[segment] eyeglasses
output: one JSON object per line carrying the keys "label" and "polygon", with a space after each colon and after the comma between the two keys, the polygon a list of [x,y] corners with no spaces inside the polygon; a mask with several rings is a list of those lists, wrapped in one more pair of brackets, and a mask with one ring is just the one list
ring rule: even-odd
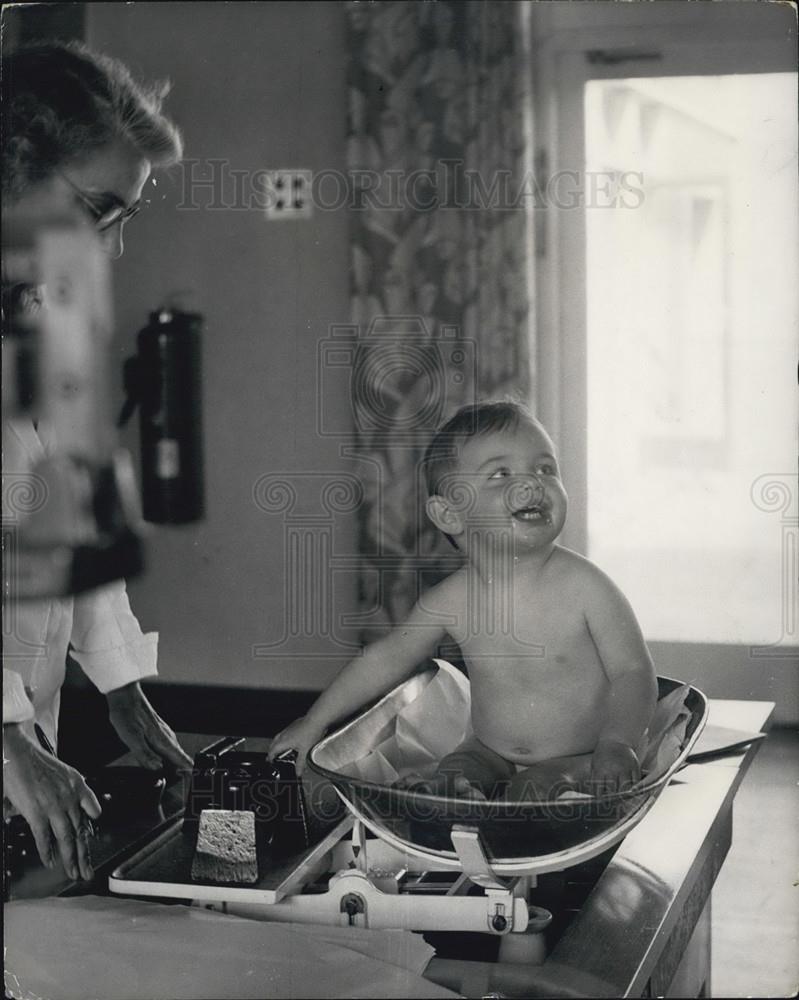
{"label": "eyeglasses", "polygon": [[108,208],[103,208],[64,174],[59,171],[59,176],[70,186],[91,217],[97,232],[102,233],[116,225],[127,221],[139,213],[141,206],[139,202],[127,207],[122,204],[116,204]]}

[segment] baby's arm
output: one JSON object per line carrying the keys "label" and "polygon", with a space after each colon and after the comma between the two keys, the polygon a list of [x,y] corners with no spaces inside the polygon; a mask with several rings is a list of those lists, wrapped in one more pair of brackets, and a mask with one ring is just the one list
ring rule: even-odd
{"label": "baby's arm", "polygon": [[634,613],[626,598],[611,580],[595,566],[589,569],[586,609],[586,622],[610,684],[607,712],[592,759],[591,779],[597,794],[640,780],[640,765],[634,750],[650,722],[657,700],[657,682],[653,663]]}
{"label": "baby's arm", "polygon": [[312,706],[307,715],[297,720],[276,736],[270,747],[270,759],[289,749],[297,750],[297,772],[302,773],[307,753],[316,742],[323,737],[331,725],[355,712],[361,707],[386,693],[409,676],[422,662],[433,654],[447,632],[438,610],[437,593],[450,582],[446,580],[427,594],[413,609],[403,624],[394,628],[389,634],[366,647],[362,654],[348,663]]}

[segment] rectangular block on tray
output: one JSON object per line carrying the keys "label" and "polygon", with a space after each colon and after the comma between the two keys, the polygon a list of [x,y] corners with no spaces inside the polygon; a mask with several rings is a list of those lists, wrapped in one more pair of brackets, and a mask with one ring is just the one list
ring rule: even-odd
{"label": "rectangular block on tray", "polygon": [[256,846],[255,814],[248,810],[237,811],[231,810],[205,809],[201,812],[195,854],[192,862],[191,875],[193,879],[221,882],[252,883],[258,881],[258,866]]}

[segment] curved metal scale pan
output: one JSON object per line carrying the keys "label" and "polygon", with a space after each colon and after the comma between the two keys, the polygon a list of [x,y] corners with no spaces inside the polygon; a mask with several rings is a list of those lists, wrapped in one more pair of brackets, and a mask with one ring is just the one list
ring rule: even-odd
{"label": "curved metal scale pan", "polygon": [[[308,755],[311,770],[331,781],[348,808],[377,836],[399,850],[430,862],[431,867],[458,870],[462,867],[451,837],[453,826],[476,830],[485,857],[496,876],[530,874],[561,870],[592,858],[614,846],[643,818],[676,772],[684,765],[707,720],[708,704],[703,693],[690,685],[684,703],[691,713],[679,756],[664,773],[625,792],[592,797],[538,801],[513,802],[501,799],[484,801],[442,797],[383,785],[346,773],[347,765],[362,758],[390,732],[398,713],[417,699],[440,669],[456,675],[455,669],[444,661],[435,661],[437,666],[411,677],[353,720],[318,743]],[[680,681],[658,676],[658,699],[683,686]],[[468,683],[458,673],[458,684]]]}

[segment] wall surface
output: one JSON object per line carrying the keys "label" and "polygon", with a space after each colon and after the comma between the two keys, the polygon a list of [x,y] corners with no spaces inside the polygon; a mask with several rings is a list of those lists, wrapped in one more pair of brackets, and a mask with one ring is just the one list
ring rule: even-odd
{"label": "wall surface", "polygon": [[[205,386],[208,516],[199,526],[152,530],[148,575],[130,585],[131,600],[145,627],[161,631],[160,672],[165,679],[231,685],[319,688],[350,655],[311,614],[322,580],[310,558],[304,564],[312,579],[296,580],[284,556],[289,530],[281,513],[266,513],[253,499],[253,487],[264,474],[285,473],[299,486],[300,512],[318,516],[320,483],[354,471],[339,454],[340,441],[318,434],[317,356],[331,324],[348,322],[347,221],[344,211],[319,212],[306,222],[267,222],[259,210],[210,208],[211,190],[196,191],[201,210],[184,209],[183,171],[159,176],[149,207],[129,228],[126,253],[115,269],[119,361],[131,352],[136,330],[170,291],[194,290],[189,301],[206,315]],[[211,176],[210,160],[226,160],[225,171],[301,166],[315,171],[344,168],[346,123],[346,42],[343,4],[321,3],[87,4],[88,42],[125,60],[141,78],[169,77],[174,87],[167,108],[184,130],[187,158],[206,162],[194,168],[196,178]],[[753,672],[743,649],[707,645],[689,665],[675,646],[653,644],[660,672],[692,679],[715,697],[774,698],[780,722],[796,720],[797,674],[792,660],[771,661]],[[598,43],[622,21],[640,43],[647,33],[622,9],[640,5],[580,5],[540,4],[534,9],[537,38],[584,28],[589,18]],[[309,522],[315,547],[333,526],[333,556],[355,553],[355,526],[351,513]],[[355,608],[356,582],[352,571],[330,573],[332,619]],[[343,428],[349,422],[348,394],[338,391],[321,399],[329,420]],[[674,16],[660,8],[647,12],[656,21]],[[256,646],[277,641],[263,656],[253,655]],[[679,19],[694,17],[694,5],[684,4]],[[742,7],[724,12],[734,18],[749,16]],[[232,198],[232,178],[227,174],[225,195]]]}
{"label": "wall surface", "polygon": [[[204,370],[207,518],[196,526],[152,529],[147,576],[130,584],[131,603],[145,628],[160,630],[160,674],[169,680],[252,686],[319,688],[349,656],[318,624],[288,620],[291,607],[303,616],[316,598],[291,601],[283,548],[288,532],[282,513],[268,513],[253,499],[254,486],[263,475],[315,473],[328,475],[300,478],[298,513],[319,514],[320,483],[349,470],[336,442],[317,433],[316,353],[331,324],[348,322],[347,223],[345,211],[318,211],[307,221],[267,221],[260,207],[211,207],[212,201],[235,203],[231,170],[244,171],[245,189],[252,171],[296,166],[317,171],[343,168],[346,130],[345,25],[343,6],[337,3],[87,4],[87,39],[90,45],[124,60],[139,79],[171,79],[167,110],[182,129],[194,178],[222,177],[222,189],[196,188],[196,209],[186,208],[185,167],[158,174],[147,190],[151,203],[127,229],[125,256],[114,266],[119,361],[133,350],[135,333],[169,293],[190,291],[183,301],[205,314]],[[354,553],[353,515],[323,513],[316,541],[332,533],[336,553]],[[336,573],[331,614],[352,610],[355,580],[351,572]],[[338,427],[349,427],[348,398],[341,392],[325,400],[328,416]],[[253,655],[255,646],[278,642],[261,656]]]}

